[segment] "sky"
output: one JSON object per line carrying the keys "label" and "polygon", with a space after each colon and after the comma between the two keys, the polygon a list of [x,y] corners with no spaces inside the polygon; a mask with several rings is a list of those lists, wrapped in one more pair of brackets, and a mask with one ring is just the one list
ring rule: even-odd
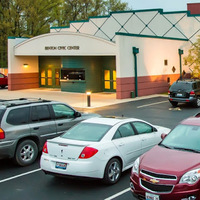
{"label": "sky", "polygon": [[131,8],[131,10],[151,9],[161,8],[162,9],[165,11],[186,11],[187,9],[187,3],[200,3],[200,0],[121,0],[121,2],[127,2],[129,7]]}

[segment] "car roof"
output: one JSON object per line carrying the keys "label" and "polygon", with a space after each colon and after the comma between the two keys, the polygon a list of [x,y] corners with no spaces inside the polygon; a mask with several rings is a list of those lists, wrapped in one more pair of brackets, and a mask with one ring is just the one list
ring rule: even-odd
{"label": "car roof", "polygon": [[193,116],[195,117],[190,117],[182,121],[180,124],[187,125],[200,126],[200,117],[197,117]]}
{"label": "car roof", "polygon": [[182,83],[190,83],[199,82],[200,80],[198,79],[187,79],[179,80],[178,78],[178,80],[173,83],[173,84]]}
{"label": "car roof", "polygon": [[0,106],[10,107],[24,105],[38,103],[52,102],[51,101],[42,99],[40,97],[39,99],[35,98],[18,98],[20,99],[16,99],[2,100],[1,98],[0,102]]}
{"label": "car roof", "polygon": [[116,124],[123,122],[138,121],[142,121],[142,120],[134,118],[130,118],[118,117],[95,117],[93,118],[87,119],[81,122],[82,123],[91,123],[102,124],[114,126]]}

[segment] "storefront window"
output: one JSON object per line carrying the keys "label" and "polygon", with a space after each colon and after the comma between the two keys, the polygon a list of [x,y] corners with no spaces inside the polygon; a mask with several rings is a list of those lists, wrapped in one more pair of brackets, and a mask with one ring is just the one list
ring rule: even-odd
{"label": "storefront window", "polygon": [[61,69],[61,79],[68,80],[85,80],[85,70],[83,69]]}

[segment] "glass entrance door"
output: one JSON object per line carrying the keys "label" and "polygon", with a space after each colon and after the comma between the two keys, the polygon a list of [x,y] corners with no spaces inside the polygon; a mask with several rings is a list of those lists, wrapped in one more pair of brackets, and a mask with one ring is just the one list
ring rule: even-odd
{"label": "glass entrance door", "polygon": [[60,68],[44,68],[46,69],[41,69],[40,72],[40,85],[41,87],[54,88],[59,88],[60,86]]}
{"label": "glass entrance door", "polygon": [[115,92],[116,90],[116,70],[104,70],[104,91],[111,92]]}

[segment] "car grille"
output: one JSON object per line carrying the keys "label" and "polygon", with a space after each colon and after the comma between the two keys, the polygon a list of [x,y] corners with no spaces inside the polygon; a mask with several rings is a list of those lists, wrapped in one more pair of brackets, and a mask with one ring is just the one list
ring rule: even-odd
{"label": "car grille", "polygon": [[152,192],[159,193],[171,193],[171,192],[173,189],[173,185],[164,185],[151,183],[141,179],[140,182],[141,186],[148,190]]}
{"label": "car grille", "polygon": [[148,176],[159,179],[173,180],[177,180],[177,177],[173,175],[160,174],[152,172],[145,170],[141,170],[141,173],[147,176]]}

